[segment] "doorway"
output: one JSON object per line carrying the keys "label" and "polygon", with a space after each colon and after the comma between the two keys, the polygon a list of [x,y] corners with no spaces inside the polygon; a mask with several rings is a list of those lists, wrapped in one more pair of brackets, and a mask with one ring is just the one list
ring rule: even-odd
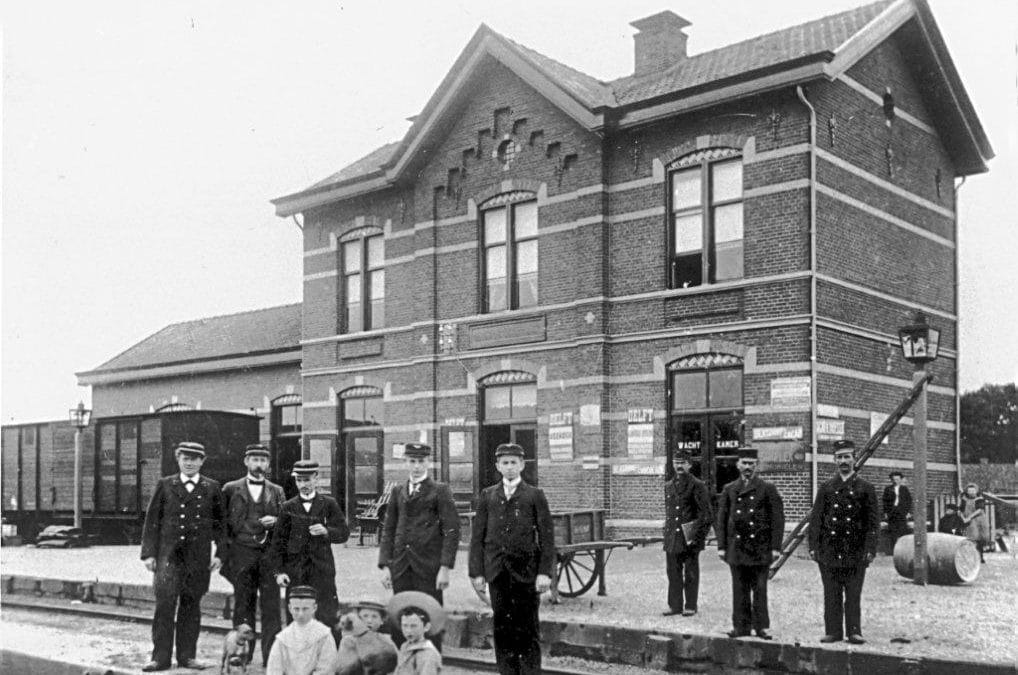
{"label": "doorway", "polygon": [[336,497],[348,516],[352,518],[364,507],[375,501],[383,490],[383,447],[384,435],[381,429],[364,429],[344,433],[344,462],[337,461],[337,466],[342,467],[336,479],[337,493]]}
{"label": "doorway", "polygon": [[525,454],[522,479],[530,485],[538,485],[536,453],[536,424],[530,423],[519,424],[485,424],[482,428],[483,435],[480,452],[480,487],[486,487],[500,482],[502,478],[496,467],[495,451],[498,445],[505,443],[514,443],[523,448]]}
{"label": "doorway", "polygon": [[515,443],[523,448],[525,455],[522,479],[533,486],[538,484],[537,460],[537,416],[536,407],[537,387],[533,374],[516,371],[507,371],[490,377],[484,381],[481,393],[483,414],[480,431],[477,474],[479,483],[476,487],[480,489],[500,482],[502,478],[495,466],[495,450],[501,443]]}

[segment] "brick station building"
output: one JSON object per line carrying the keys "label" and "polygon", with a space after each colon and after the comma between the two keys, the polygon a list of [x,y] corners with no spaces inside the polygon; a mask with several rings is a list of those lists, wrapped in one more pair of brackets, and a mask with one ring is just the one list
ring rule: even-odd
{"label": "brick station building", "polygon": [[[555,510],[606,508],[612,534],[660,527],[663,467],[671,449],[692,450],[697,469],[715,491],[735,476],[733,451],[742,441],[758,447],[764,474],[779,485],[791,517],[803,516],[817,482],[832,470],[824,445],[841,436],[863,442],[909,391],[912,367],[901,358],[896,332],[920,309],[943,334],[929,397],[930,494],[955,490],[957,482],[957,257],[956,178],[985,171],[991,149],[924,0],[883,1],[695,56],[686,54],[688,22],[668,10],[635,22],[635,73],[606,83],[557,62],[481,26],[401,141],[386,145],[313,186],[273,201],[279,216],[303,218],[304,256],[302,363],[305,454],[326,466],[327,482],[348,509],[379,494],[385,481],[400,477],[402,443],[423,439],[437,448],[438,472],[463,502],[495,479],[492,450],[501,442],[517,441],[528,453],[525,477],[545,489]],[[911,473],[911,418],[905,418],[863,473],[880,485],[890,466]]]}

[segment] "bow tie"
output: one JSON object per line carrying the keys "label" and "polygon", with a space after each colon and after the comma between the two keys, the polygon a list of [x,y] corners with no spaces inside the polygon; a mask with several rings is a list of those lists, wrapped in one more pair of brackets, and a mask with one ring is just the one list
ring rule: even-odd
{"label": "bow tie", "polygon": [[186,486],[190,485],[191,486],[196,486],[196,482],[193,480],[186,480],[188,481],[184,481],[183,485]]}
{"label": "bow tie", "polygon": [[265,480],[258,480],[248,479],[248,481],[247,481],[249,485],[255,485],[260,486],[264,485]]}
{"label": "bow tie", "polygon": [[302,498],[300,498],[301,503],[304,504],[309,504],[313,503],[313,498],[308,499]]}

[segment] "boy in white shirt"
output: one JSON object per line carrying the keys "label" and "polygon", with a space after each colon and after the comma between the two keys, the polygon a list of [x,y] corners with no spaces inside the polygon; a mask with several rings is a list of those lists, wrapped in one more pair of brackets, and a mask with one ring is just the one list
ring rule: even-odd
{"label": "boy in white shirt", "polygon": [[293,622],[280,632],[273,643],[265,670],[266,675],[332,675],[336,670],[336,646],[331,630],[324,624],[314,618],[317,607],[317,594],[314,588],[309,586],[295,586],[290,590],[288,606]]}

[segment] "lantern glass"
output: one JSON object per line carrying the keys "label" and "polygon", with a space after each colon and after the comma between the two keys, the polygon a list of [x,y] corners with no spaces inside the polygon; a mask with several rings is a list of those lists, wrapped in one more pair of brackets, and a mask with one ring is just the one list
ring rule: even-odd
{"label": "lantern glass", "polygon": [[76,427],[80,429],[87,427],[89,425],[91,413],[92,411],[84,407],[84,405],[81,401],[78,406],[69,410],[69,415],[71,423]]}
{"label": "lantern glass", "polygon": [[924,323],[920,323],[904,327],[899,332],[902,351],[904,358],[913,363],[924,363],[932,361],[937,358],[939,347],[940,331]]}

